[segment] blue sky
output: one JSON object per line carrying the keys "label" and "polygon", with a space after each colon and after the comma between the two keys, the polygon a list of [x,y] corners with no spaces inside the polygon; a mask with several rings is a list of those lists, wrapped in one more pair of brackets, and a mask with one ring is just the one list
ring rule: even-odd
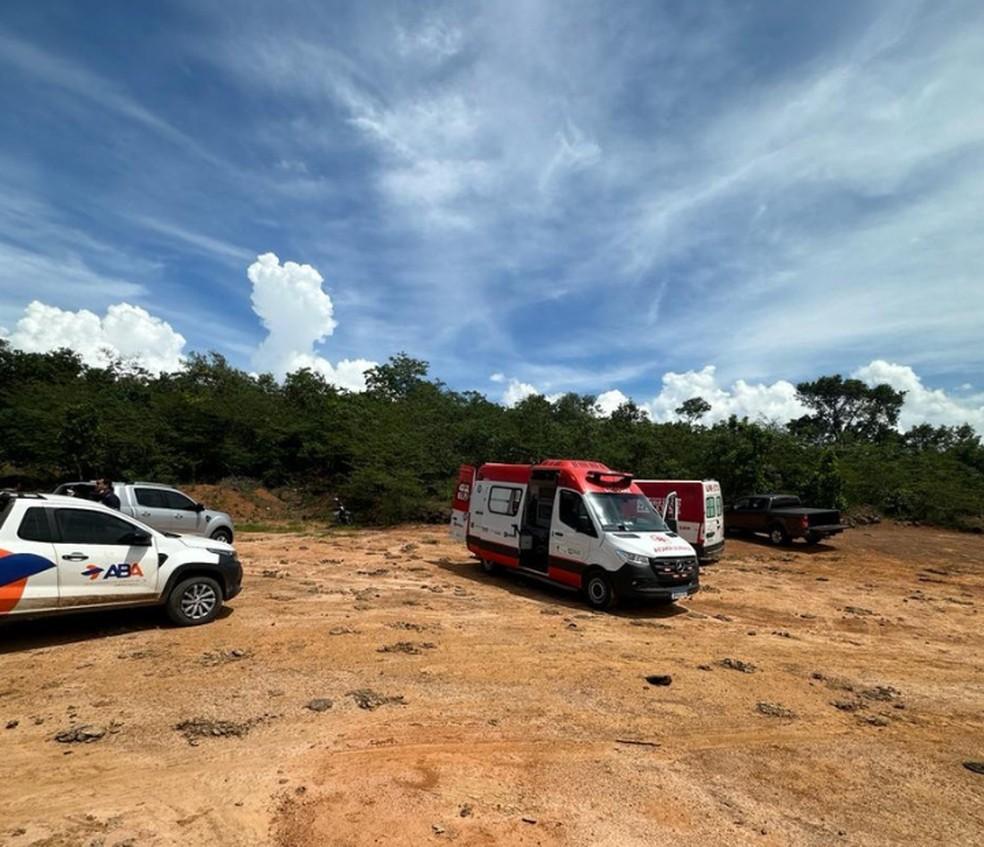
{"label": "blue sky", "polygon": [[[216,350],[250,371],[307,362],[334,377],[402,350],[425,359],[448,384],[514,398],[532,391],[630,395],[662,417],[681,394],[699,390],[718,397],[719,410],[782,415],[792,408],[787,382],[836,371],[886,379],[913,392],[912,419],[984,421],[984,238],[984,6],[976,2],[697,3],[682,2],[314,3],[302,2],[41,3],[6,0],[0,16],[0,324],[26,350],[61,342],[85,350],[95,339],[158,364],[191,350]],[[279,258],[270,276],[246,271],[268,252]],[[315,268],[322,283],[289,261]]]}

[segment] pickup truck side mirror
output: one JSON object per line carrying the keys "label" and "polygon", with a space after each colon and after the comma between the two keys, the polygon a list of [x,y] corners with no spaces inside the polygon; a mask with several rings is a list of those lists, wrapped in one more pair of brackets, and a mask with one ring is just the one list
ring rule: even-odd
{"label": "pickup truck side mirror", "polygon": [[151,546],[152,540],[150,533],[137,529],[123,536],[120,542],[135,547],[146,547]]}
{"label": "pickup truck side mirror", "polygon": [[204,504],[199,502],[196,502],[193,510],[198,513],[204,512],[206,508]]}

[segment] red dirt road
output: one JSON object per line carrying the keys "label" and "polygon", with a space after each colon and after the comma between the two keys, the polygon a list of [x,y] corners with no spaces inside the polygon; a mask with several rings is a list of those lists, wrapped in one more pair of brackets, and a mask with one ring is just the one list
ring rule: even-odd
{"label": "red dirt road", "polygon": [[[244,536],[238,545],[247,567],[246,588],[225,616],[206,628],[166,628],[152,611],[105,613],[7,625],[0,632],[0,842],[6,845],[284,845],[618,845],[948,845],[984,843],[984,777],[962,767],[964,760],[984,760],[984,541],[978,536],[885,525],[852,531],[816,551],[729,540],[727,558],[703,571],[704,592],[681,606],[594,614],[567,593],[509,577],[489,577],[438,527],[405,527],[383,532]],[[58,731],[97,724],[106,734],[92,743],[57,743]],[[650,674],[671,674],[670,686],[647,685]],[[391,702],[364,702],[366,689]]]}

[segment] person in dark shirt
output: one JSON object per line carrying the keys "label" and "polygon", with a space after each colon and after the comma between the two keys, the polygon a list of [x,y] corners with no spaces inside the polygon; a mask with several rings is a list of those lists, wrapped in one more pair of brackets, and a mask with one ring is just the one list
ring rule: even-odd
{"label": "person in dark shirt", "polygon": [[107,479],[100,479],[97,484],[96,491],[96,500],[102,504],[118,511],[121,505],[119,497],[114,493],[111,480]]}

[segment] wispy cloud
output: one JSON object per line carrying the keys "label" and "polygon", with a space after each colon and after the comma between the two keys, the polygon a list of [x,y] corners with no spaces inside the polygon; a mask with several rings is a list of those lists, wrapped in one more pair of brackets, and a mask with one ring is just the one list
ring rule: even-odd
{"label": "wispy cloud", "polygon": [[213,163],[221,162],[195,140],[160,117],[114,83],[63,56],[56,55],[0,29],[0,62],[14,67],[19,71],[81,99],[101,110],[113,113],[141,125],[157,134]]}
{"label": "wispy cloud", "polygon": [[[984,96],[984,8],[975,3],[866,2],[827,8],[772,6],[687,8],[640,2],[590,4],[529,0],[466,8],[456,3],[356,5],[345,13],[298,0],[277,8],[246,1],[233,16],[222,3],[176,3],[165,43],[146,39],[148,73],[128,74],[127,60],[85,64],[65,33],[0,30],[0,66],[18,76],[69,127],[96,139],[102,121],[133,141],[104,154],[94,149],[69,180],[71,194],[47,174],[62,162],[38,157],[35,183],[23,191],[43,211],[45,236],[30,233],[31,205],[0,207],[0,242],[48,261],[88,268],[103,281],[130,280],[164,299],[182,291],[199,319],[219,302],[243,349],[260,334],[239,270],[258,244],[320,268],[347,317],[331,340],[343,356],[374,360],[403,348],[431,361],[435,372],[457,387],[475,386],[496,368],[522,386],[655,397],[665,373],[696,373],[713,361],[716,385],[768,385],[881,360],[912,365],[926,381],[979,382],[984,363],[977,316],[984,312],[984,244],[978,234],[984,185],[984,118],[970,104]],[[34,153],[11,146],[9,173]],[[138,273],[125,272],[128,254],[149,263]],[[143,172],[132,166],[137,154],[154,165]]]}
{"label": "wispy cloud", "polygon": [[170,222],[143,215],[137,215],[130,220],[149,230],[191,247],[207,255],[242,266],[243,262],[255,256],[255,252],[201,232],[194,231]]}

